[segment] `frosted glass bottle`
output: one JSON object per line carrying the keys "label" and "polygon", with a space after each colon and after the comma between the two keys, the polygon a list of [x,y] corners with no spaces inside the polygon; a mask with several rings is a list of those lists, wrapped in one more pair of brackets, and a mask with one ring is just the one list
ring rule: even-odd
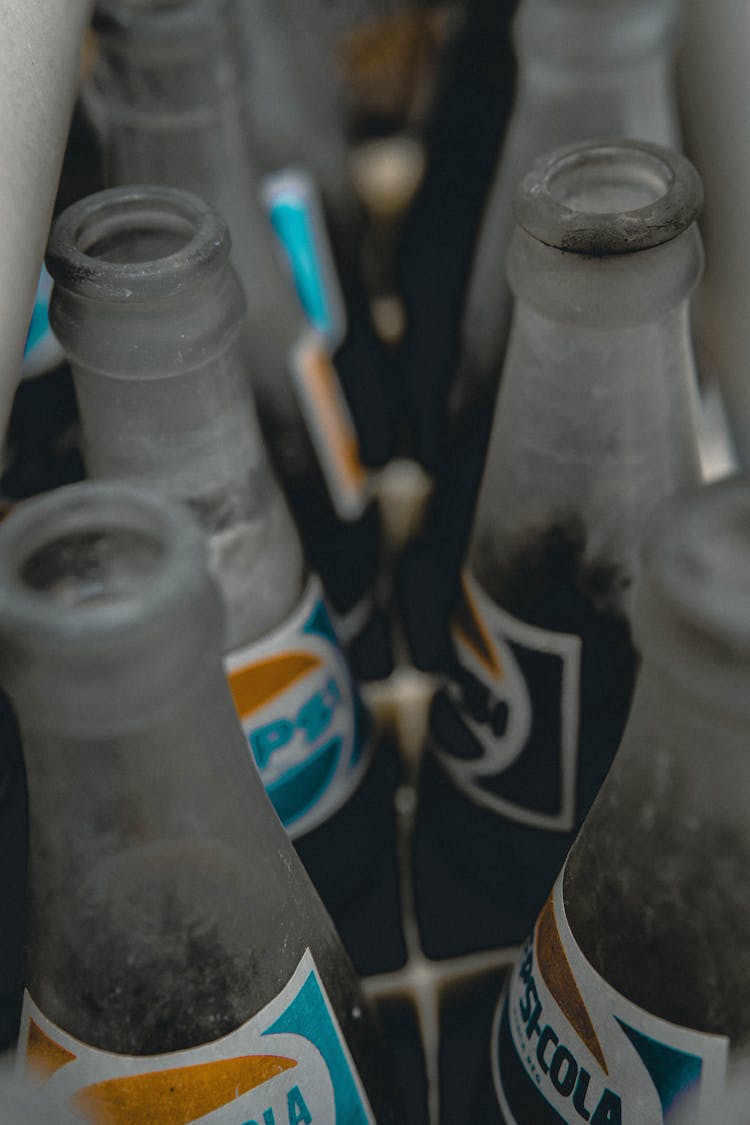
{"label": "frosted glass bottle", "polygon": [[[432,450],[436,483],[424,547],[415,558],[404,597],[417,607],[407,621],[415,657],[422,665],[435,668],[431,651],[445,648],[445,606],[454,597],[484,464],[495,397],[508,343],[513,298],[505,270],[513,225],[513,193],[534,159],[555,146],[582,140],[627,137],[679,147],[679,126],[675,93],[674,68],[680,0],[519,0],[512,30],[517,62],[516,95],[476,238],[465,293],[453,316],[451,330],[442,329],[443,345],[431,350],[432,367],[414,366],[410,376],[416,398],[429,399],[424,415],[434,432],[420,435],[421,447]],[[430,306],[426,297],[419,308],[425,326],[415,328],[416,339],[429,333]],[[432,616],[442,628],[425,630],[421,620]],[[437,310],[441,323],[452,322],[444,307]],[[430,604],[421,590],[430,590]]]}
{"label": "frosted glass bottle", "polygon": [[[371,598],[378,556],[379,533],[377,515],[370,497],[370,478],[361,461],[359,436],[323,331],[312,325],[295,290],[292,273],[262,202],[258,174],[248,146],[248,124],[245,110],[240,27],[235,0],[180,0],[143,4],[128,0],[100,0],[94,23],[98,43],[97,63],[86,89],[86,102],[101,140],[105,180],[110,185],[161,183],[193,191],[211,203],[227,221],[232,237],[232,257],[247,296],[246,332],[243,338],[247,369],[256,396],[260,421],[313,565],[321,575],[334,608],[344,622],[350,614],[361,621]],[[386,430],[380,388],[360,370],[359,390],[362,415],[381,419],[380,433]],[[313,238],[309,252],[318,250]]]}
{"label": "frosted glass bottle", "polygon": [[459,365],[451,393],[451,412],[460,414],[473,407],[481,412],[493,399],[503,361],[511,315],[512,299],[506,276],[506,260],[513,227],[513,196],[517,183],[538,156],[556,146],[581,140],[626,137],[678,147],[680,134],[675,91],[674,60],[677,44],[679,0],[520,0],[514,26],[518,74],[515,102],[480,228],[463,311]]}
{"label": "frosted glass bottle", "polygon": [[629,627],[631,591],[638,572],[644,527],[655,508],[676,490],[699,478],[694,367],[690,340],[688,300],[702,269],[702,245],[695,221],[701,204],[700,179],[685,158],[659,146],[623,141],[565,147],[539,159],[519,187],[508,271],[516,299],[510,340],[452,633],[454,659],[446,689],[435,698],[424,778],[424,807],[465,876],[506,904],[538,910],[612,761],[628,711],[636,663]]}
{"label": "frosted glass bottle", "polygon": [[745,476],[700,490],[661,510],[653,527],[634,615],[635,634],[642,659],[632,710],[614,764],[525,947],[496,1016],[491,1053],[495,1091],[504,1110],[499,1117],[484,1113],[480,1120],[536,1124],[553,1108],[566,1120],[614,1121],[665,1122],[677,1119],[682,1100],[692,1094],[706,1123],[731,1119],[719,1111],[730,1061],[746,1059],[750,1040],[750,912],[745,891],[748,856],[747,798],[750,648],[750,487]]}
{"label": "frosted glass bottle", "polygon": [[366,874],[378,851],[378,825],[384,815],[383,769],[374,746],[373,731],[332,624],[318,578],[307,570],[299,538],[266,454],[243,361],[240,340],[244,302],[241,286],[230,264],[228,228],[215,210],[198,198],[172,187],[112,188],[76,202],[59,217],[50,236],[47,265],[56,281],[50,309],[52,326],[70,358],[79,406],[87,474],[93,478],[130,479],[192,507],[208,536],[210,559],[226,606],[225,664],[249,746],[279,815],[296,841],[322,896],[333,909]]}
{"label": "frosted glass bottle", "polygon": [[206,566],[205,539],[186,509],[129,484],[88,482],[52,492],[15,510],[0,533],[0,620],[2,675],[19,713],[29,780],[30,842],[26,982],[18,1070],[85,1121],[260,1119],[390,1121],[372,1032],[354,974],[337,937],[248,760],[220,659],[222,627],[220,598]]}

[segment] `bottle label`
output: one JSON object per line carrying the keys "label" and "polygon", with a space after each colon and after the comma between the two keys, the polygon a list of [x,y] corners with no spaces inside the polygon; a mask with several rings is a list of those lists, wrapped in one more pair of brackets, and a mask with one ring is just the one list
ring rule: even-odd
{"label": "bottle label", "polygon": [[47,1019],[26,992],[18,1051],[18,1070],[30,1084],[41,1086],[57,1104],[65,1105],[77,1119],[95,1125],[131,1125],[135,1122],[159,1122],[163,1125],[186,1125],[195,1121],[220,1125],[311,1125],[339,1122],[349,1125],[374,1125],[376,1120],[309,949],[285,989],[263,1010],[231,1034],[207,1045],[173,1053],[138,1057],[101,1051],[76,1040]]}
{"label": "bottle label", "polygon": [[289,619],[269,636],[225,657],[225,668],[236,707],[263,783],[279,816],[293,839],[328,820],[348,799],[360,783],[372,754],[369,717],[357,690],[323,598],[320,580],[311,578],[301,602]]}
{"label": "bottle label", "polygon": [[261,196],[292,273],[297,293],[310,324],[326,338],[332,352],[342,343],[347,331],[345,310],[326,228],[319,192],[310,174],[304,168],[285,168],[262,179],[260,186]]}
{"label": "bottle label", "polygon": [[318,333],[312,330],[301,338],[290,357],[291,373],[301,410],[326,482],[329,495],[339,517],[345,521],[354,521],[360,518],[369,504],[372,494],[372,476],[362,463],[356,428],[325,339]]}
{"label": "bottle label", "polygon": [[65,354],[53,332],[49,320],[49,306],[53,285],[53,281],[45,266],[42,266],[32,316],[27,335],[22,368],[22,378],[31,378],[52,370],[63,362]]}
{"label": "bottle label", "polygon": [[513,971],[495,1014],[491,1042],[491,1065],[496,1096],[507,1125],[561,1125],[587,1121],[591,1125],[663,1125],[675,1121],[688,1099],[696,1097],[701,1121],[715,1120],[708,1107],[715,1106],[724,1089],[729,1047],[726,1037],[697,1032],[654,1017],[612,989],[587,961],[571,933],[564,910],[561,874]]}
{"label": "bottle label", "polygon": [[521,622],[495,605],[471,576],[464,573],[460,603],[451,626],[457,661],[453,676],[434,702],[431,717],[431,741],[436,755],[456,786],[469,800],[522,825],[545,830],[569,831],[575,827],[579,748],[580,638],[575,635],[544,630]]}

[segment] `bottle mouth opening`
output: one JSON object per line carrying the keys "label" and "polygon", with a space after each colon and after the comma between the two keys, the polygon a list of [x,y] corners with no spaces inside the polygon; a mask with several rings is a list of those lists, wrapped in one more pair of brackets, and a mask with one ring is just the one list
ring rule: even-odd
{"label": "bottle mouth opening", "polygon": [[207,203],[192,194],[168,187],[144,186],[108,189],[80,200],[62,213],[53,226],[47,253],[47,266],[55,281],[64,288],[85,295],[114,300],[132,300],[141,297],[165,296],[182,291],[224,262],[229,252],[229,235],[225,222]]}
{"label": "bottle mouth opening", "polygon": [[673,170],[664,160],[645,151],[634,160],[632,151],[602,148],[591,152],[575,152],[561,158],[552,164],[547,174],[546,185],[552,199],[570,210],[595,214],[604,214],[636,210],[655,203],[667,194],[674,179]]}
{"label": "bottle mouth opening", "polygon": [[696,170],[683,156],[661,146],[636,141],[590,142],[560,148],[538,159],[518,186],[515,203],[518,224],[539,241],[556,248],[588,255],[620,254],[655,247],[676,237],[690,226],[699,214],[702,203],[702,185]]}
{"label": "bottle mouth opening", "polygon": [[157,575],[164,559],[164,545],[156,538],[136,529],[101,527],[95,530],[85,530],[58,534],[37,548],[21,562],[18,574],[19,580],[30,590],[45,596],[61,606],[72,608],[84,606],[130,603],[142,593],[145,584]]}
{"label": "bottle mouth opening", "polygon": [[202,540],[188,513],[135,487],[114,482],[87,482],[67,487],[25,503],[11,513],[0,530],[0,587],[4,594],[0,617],[12,620],[27,633],[64,643],[98,635],[114,639],[128,628],[145,626],[196,590],[196,579],[204,579]]}

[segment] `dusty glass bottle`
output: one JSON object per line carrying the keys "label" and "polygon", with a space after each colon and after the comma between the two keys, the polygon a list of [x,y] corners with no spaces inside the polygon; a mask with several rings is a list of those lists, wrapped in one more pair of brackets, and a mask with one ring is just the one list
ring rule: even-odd
{"label": "dusty glass bottle", "polygon": [[[173,0],[141,5],[130,0],[101,0],[94,22],[98,46],[97,63],[86,89],[86,100],[101,140],[105,179],[110,184],[163,183],[196,192],[216,207],[228,223],[232,236],[232,256],[247,296],[246,331],[243,338],[248,371],[256,396],[261,424],[305,542],[307,554],[322,577],[335,610],[346,620],[354,608],[370,597],[378,556],[378,520],[370,495],[370,478],[362,462],[359,435],[334,364],[327,333],[310,322],[296,293],[292,274],[261,199],[258,175],[250,153],[245,109],[240,28],[234,0]],[[360,369],[363,415],[383,417],[383,405],[374,382]],[[342,329],[330,285],[314,289],[322,301],[328,296],[333,336]],[[324,256],[317,258],[318,243],[308,229],[308,260],[321,264],[315,275],[330,278]]]}
{"label": "dusty glass bottle", "polygon": [[535,158],[554,147],[583,140],[626,137],[678,147],[680,132],[676,101],[674,62],[677,44],[679,0],[521,0],[515,19],[514,34],[518,73],[515,103],[481,224],[463,312],[459,363],[452,390],[452,414],[460,414],[473,406],[483,410],[492,400],[503,363],[513,301],[506,274],[506,260],[513,227],[513,193]]}
{"label": "dusty glass bottle", "polygon": [[424,779],[426,813],[467,873],[501,901],[538,910],[611,763],[627,716],[636,663],[629,627],[630,590],[637,575],[644,527],[652,510],[679,487],[699,478],[694,367],[690,343],[688,299],[702,269],[702,247],[696,223],[702,196],[699,177],[687,160],[662,147],[626,141],[565,147],[539,159],[519,187],[516,199],[517,224],[509,257],[509,277],[516,299],[510,341],[452,634],[454,659],[446,687],[435,699]]}
{"label": "dusty glass bottle", "polygon": [[[411,379],[416,386],[414,397],[440,404],[437,411],[429,404],[422,415],[434,431],[420,437],[435,459],[436,485],[424,547],[413,563],[404,598],[417,606],[407,621],[416,660],[431,667],[430,647],[441,649],[445,642],[445,606],[454,594],[483,468],[497,388],[506,353],[513,300],[506,276],[506,260],[514,223],[512,194],[535,158],[559,145],[590,139],[628,137],[678,147],[679,129],[673,74],[680,0],[519,0],[512,30],[517,64],[515,99],[475,239],[473,256],[461,305],[452,318],[441,308],[443,344],[429,348],[431,367],[426,369],[415,349]],[[415,341],[430,332],[431,309],[427,297],[419,308],[426,325],[415,329]],[[441,627],[436,637],[420,623],[431,611]],[[422,589],[430,589],[434,607],[419,605]]]}
{"label": "dusty glass bottle", "polygon": [[516,967],[496,1017],[491,1053],[495,1087],[503,1112],[493,1119],[522,1124],[547,1120],[658,1123],[673,1121],[684,1096],[696,1094],[705,1121],[726,1119],[704,1115],[721,1100],[729,1058],[746,1056],[750,1038],[750,914],[746,892],[748,853],[747,802],[750,648],[750,490],[747,477],[737,477],[693,492],[661,510],[652,530],[634,615],[635,634],[642,659],[632,710],[614,764]]}
{"label": "dusty glass bottle", "polygon": [[55,281],[50,311],[52,324],[70,359],[80,411],[86,468],[89,477],[134,480],[191,506],[208,535],[210,558],[226,607],[225,663],[239,714],[255,761],[279,815],[295,839],[324,900],[333,908],[364,875],[377,852],[384,765],[375,753],[372,727],[335,634],[318,579],[307,571],[298,535],[265,452],[241,355],[242,289],[229,261],[229,234],[219,214],[202,200],[172,187],[112,188],[74,203],[56,221],[48,244],[48,265]]}
{"label": "dusty glass bottle", "polygon": [[83,1120],[269,1120],[389,1121],[376,1046],[354,974],[332,925],[249,764],[220,659],[222,621],[220,597],[207,568],[204,536],[185,508],[123,482],[85,482],[29,502],[10,516],[0,535],[2,673],[19,713],[29,779],[30,841],[26,987],[17,1065]]}

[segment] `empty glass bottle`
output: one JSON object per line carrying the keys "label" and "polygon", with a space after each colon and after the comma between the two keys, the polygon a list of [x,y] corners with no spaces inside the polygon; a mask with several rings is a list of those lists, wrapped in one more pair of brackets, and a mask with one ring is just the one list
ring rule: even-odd
{"label": "empty glass bottle", "polygon": [[701,204],[701,181],[686,159],[658,146],[626,141],[582,144],[561,149],[539,159],[519,187],[516,199],[517,224],[509,257],[509,275],[516,299],[511,337],[452,635],[455,657],[446,689],[435,698],[424,778],[426,812],[470,879],[478,880],[501,901],[538,909],[612,761],[628,711],[636,661],[628,624],[632,583],[637,576],[644,524],[663,499],[700,476],[695,419],[695,376],[690,341],[688,299],[702,269],[702,247],[695,220]]}
{"label": "empty glass bottle", "polygon": [[[311,324],[295,291],[292,272],[261,201],[259,182],[248,145],[239,21],[235,0],[175,0],[144,4],[128,0],[100,0],[94,22],[98,44],[97,63],[86,91],[86,100],[101,140],[105,179],[110,184],[163,183],[196,192],[216,207],[228,223],[232,236],[232,256],[247,296],[245,350],[248,375],[255,390],[261,424],[314,567],[321,574],[334,609],[343,619],[371,597],[378,556],[378,522],[362,457],[374,452],[363,450],[350,407],[355,399],[344,394],[326,334]],[[361,365],[356,374],[360,414],[382,422],[381,435],[387,430],[382,395],[375,376]],[[317,256],[319,231],[305,229],[307,266],[321,282],[323,294],[331,292],[331,280]]]}
{"label": "empty glass bottle", "polygon": [[442,343],[421,349],[431,357],[428,368],[419,357],[420,337],[425,337],[434,313],[426,297],[418,310],[426,325],[414,329],[415,346],[410,357],[415,398],[431,399],[422,416],[435,432],[419,437],[435,459],[436,488],[423,548],[410,565],[403,600],[416,606],[407,624],[417,660],[430,667],[429,647],[441,647],[445,631],[425,630],[420,619],[431,617],[429,605],[421,605],[420,589],[429,589],[435,606],[432,617],[444,625],[444,607],[457,588],[460,560],[464,555],[487,448],[494,401],[508,343],[512,298],[505,269],[514,222],[512,201],[515,188],[536,157],[560,145],[588,139],[628,137],[677,147],[680,136],[673,77],[680,0],[520,0],[512,28],[518,66],[515,100],[479,226],[461,309],[452,317],[440,308]]}
{"label": "empty glass bottle", "polygon": [[129,478],[192,507],[208,535],[211,563],[226,606],[225,661],[235,700],[256,763],[281,819],[296,839],[318,888],[330,905],[343,899],[377,854],[383,765],[373,752],[372,728],[330,620],[319,582],[306,568],[299,538],[267,458],[241,356],[242,289],[229,261],[229,236],[225,223],[207,203],[175,188],[155,187],[108,189],[71,205],[53,225],[47,261],[56,283],[50,310],[52,324],[70,359],[80,410],[86,468],[92,478]]}
{"label": "empty glass bottle", "polygon": [[371,1028],[347,957],[248,760],[220,659],[222,628],[220,598],[206,567],[205,540],[186,509],[128,484],[86,482],[32,500],[10,516],[0,533],[0,625],[3,677],[18,709],[29,778],[30,840],[26,986],[18,1059],[18,1070],[84,1121],[240,1120],[372,1122],[391,1119]]}
{"label": "empty glass bottle", "polygon": [[748,854],[747,747],[750,722],[747,687],[750,670],[750,482],[741,476],[693,493],[661,511],[653,529],[634,615],[636,638],[642,659],[632,710],[614,764],[517,965],[496,1016],[491,1053],[495,1092],[503,1111],[480,1120],[534,1125],[543,1120],[658,1123],[674,1121],[685,1097],[694,1096],[703,1122],[728,1120],[719,1112],[729,1056],[746,1057],[750,1037],[750,912],[746,891]]}

